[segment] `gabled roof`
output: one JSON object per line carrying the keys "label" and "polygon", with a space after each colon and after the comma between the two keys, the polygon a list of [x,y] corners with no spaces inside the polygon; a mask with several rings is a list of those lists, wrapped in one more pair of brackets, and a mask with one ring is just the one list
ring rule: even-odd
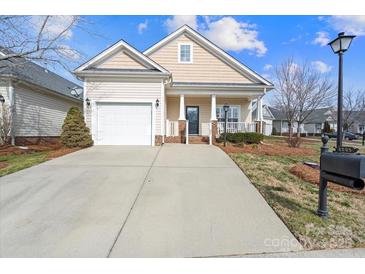
{"label": "gabled roof", "polygon": [[[8,78],[8,77],[23,81],[40,87],[55,93],[75,99],[82,99],[82,87],[77,84],[66,79],[62,77],[57,74],[52,72],[41,66],[22,57],[14,57],[9,59],[0,61],[0,77]],[[71,93],[75,90],[80,96],[76,96]],[[0,48],[0,52],[6,50]]]}
{"label": "gabled roof", "polygon": [[90,69],[94,69],[94,66],[104,60],[118,51],[124,49],[130,54],[134,56],[138,61],[145,65],[152,70],[154,70],[164,74],[169,74],[169,72],[161,66],[151,59],[133,47],[123,40],[120,40],[88,61],[80,66],[74,70],[74,73],[78,74],[86,70]]}
{"label": "gabled roof", "polygon": [[143,52],[144,54],[148,56],[179,36],[186,33],[189,37],[202,46],[206,48],[212,53],[223,60],[232,67],[239,71],[246,76],[261,84],[268,86],[269,89],[273,88],[273,84],[248,67],[243,64],[223,50],[219,47],[196,31],[191,28],[187,25],[184,25],[155,44]]}

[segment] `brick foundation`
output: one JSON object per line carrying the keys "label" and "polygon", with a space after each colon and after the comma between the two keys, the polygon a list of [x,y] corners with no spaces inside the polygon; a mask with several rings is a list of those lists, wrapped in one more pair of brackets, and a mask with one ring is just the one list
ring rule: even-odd
{"label": "brick foundation", "polygon": [[155,135],[155,146],[161,146],[162,144],[162,136],[160,135]]}
{"label": "brick foundation", "polygon": [[186,136],[186,131],[185,133],[186,127],[186,120],[179,120],[178,122],[178,126],[180,141],[180,143],[185,143],[186,139],[185,134]]}
{"label": "brick foundation", "polygon": [[212,127],[212,144],[216,144],[217,143],[216,140],[216,136],[218,136],[218,134],[217,121],[213,121],[215,120],[211,121]]}
{"label": "brick foundation", "polygon": [[59,136],[33,136],[35,137],[29,136],[16,136],[15,139],[15,144],[19,146],[36,145],[44,145],[48,144],[55,145],[60,145],[61,141]]}

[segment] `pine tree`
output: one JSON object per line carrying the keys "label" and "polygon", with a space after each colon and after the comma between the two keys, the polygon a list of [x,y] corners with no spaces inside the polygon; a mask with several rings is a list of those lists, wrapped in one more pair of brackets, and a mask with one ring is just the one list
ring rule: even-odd
{"label": "pine tree", "polygon": [[61,141],[64,146],[69,147],[87,147],[93,145],[93,142],[91,137],[89,128],[86,125],[84,121],[84,117],[81,111],[76,107],[71,107],[67,114],[62,127]]}

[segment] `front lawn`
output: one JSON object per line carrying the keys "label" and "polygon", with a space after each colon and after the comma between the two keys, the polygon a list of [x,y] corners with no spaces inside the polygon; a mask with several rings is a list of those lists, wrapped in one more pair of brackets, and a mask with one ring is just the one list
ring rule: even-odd
{"label": "front lawn", "polygon": [[43,146],[36,146],[32,145],[29,150],[22,150],[17,147],[0,147],[0,177],[6,175],[10,174],[29,167],[39,164],[43,162],[75,151],[80,148],[71,148],[59,147],[49,146],[51,147]]}
{"label": "front lawn", "polygon": [[[306,149],[308,153],[297,154],[293,153],[287,153],[287,145],[283,138],[265,138],[269,150],[263,149],[261,145],[254,145],[242,152],[231,150],[226,150],[230,156],[244,172],[274,210],[306,249],[337,248],[343,248],[365,246],[365,195],[329,190],[328,195],[329,219],[324,221],[316,215],[318,196],[318,186],[300,179],[288,171],[293,167],[303,161],[319,162],[320,142],[307,142],[302,145],[302,152]],[[272,152],[276,147],[279,152],[284,148],[282,155]],[[330,147],[335,143],[331,142]]]}

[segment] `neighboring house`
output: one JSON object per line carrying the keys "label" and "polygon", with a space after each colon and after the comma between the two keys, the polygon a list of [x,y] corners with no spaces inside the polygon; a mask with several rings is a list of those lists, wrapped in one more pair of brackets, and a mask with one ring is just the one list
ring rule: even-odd
{"label": "neighboring house", "polygon": [[[329,122],[331,128],[336,129],[337,124],[334,118],[336,114],[334,112],[332,107],[318,109],[312,112],[307,118],[301,126],[301,133],[307,135],[317,135],[321,134],[324,127],[324,123],[325,121]],[[273,107],[269,107],[270,110],[274,117],[273,124],[274,131],[279,135],[284,135],[289,133],[288,121],[283,113]],[[293,125],[293,133],[297,133],[298,127],[296,121]]]}
{"label": "neighboring house", "polygon": [[12,144],[23,144],[29,142],[37,142],[43,138],[49,139],[60,135],[64,119],[70,107],[75,106],[82,108],[82,87],[65,79],[58,75],[34,63],[21,58],[12,58],[14,59],[0,61],[0,97],[4,103],[0,107],[0,113],[7,105],[7,109],[12,113],[12,122],[10,135]]}
{"label": "neighboring house", "polygon": [[[273,120],[275,119],[274,115],[272,114],[269,106],[267,105],[262,105],[262,111],[257,111],[257,105],[256,101],[253,105],[252,112],[252,120],[258,121],[262,121],[263,122],[262,127],[262,133],[265,135],[272,135],[273,124]],[[259,116],[262,115],[262,117]]]}
{"label": "neighboring house", "polygon": [[[364,134],[363,133],[365,129],[365,111],[352,111],[348,119],[349,126],[348,131],[355,133],[362,134]],[[344,113],[344,116],[347,115],[346,110]]]}
{"label": "neighboring house", "polygon": [[74,73],[84,81],[84,111],[87,124],[91,129],[93,139],[96,145],[156,145],[166,142],[186,142],[185,134],[212,141],[222,132],[224,116],[223,105],[227,104],[230,106],[228,114],[228,128],[232,131],[256,131],[256,125],[252,118],[252,102],[274,88],[272,84],[261,76],[235,59],[196,31],[185,25],[158,42],[142,53],[122,40],[113,45],[76,69]]}

